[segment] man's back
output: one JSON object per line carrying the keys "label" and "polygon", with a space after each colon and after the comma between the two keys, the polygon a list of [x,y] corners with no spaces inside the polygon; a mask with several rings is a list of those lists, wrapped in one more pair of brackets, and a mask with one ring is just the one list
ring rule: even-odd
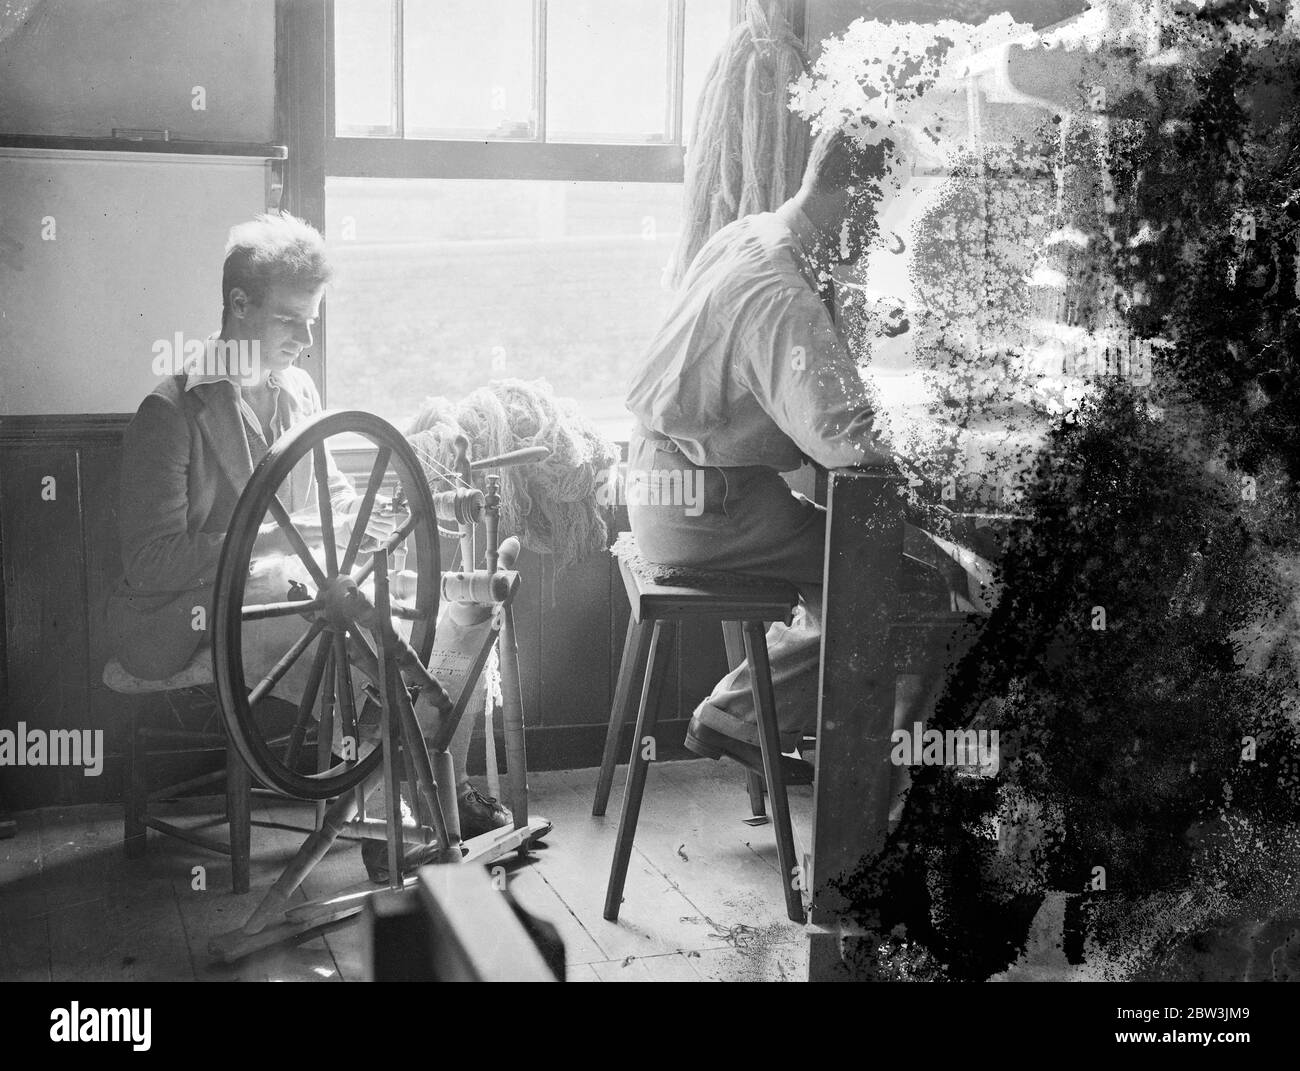
{"label": "man's back", "polygon": [[807,252],[812,228],[800,211],[784,205],[780,211],[745,217],[720,230],[698,254],[680,288],[674,308],[649,347],[631,383],[627,406],[644,427],[673,439],[694,464],[727,467],[761,465],[782,471],[798,468],[805,454],[830,467],[872,461],[871,415],[867,395],[856,366],[818,293],[818,279]]}

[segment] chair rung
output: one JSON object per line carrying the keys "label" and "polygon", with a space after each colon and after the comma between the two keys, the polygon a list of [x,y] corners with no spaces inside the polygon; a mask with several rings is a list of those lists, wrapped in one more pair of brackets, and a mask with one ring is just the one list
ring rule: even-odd
{"label": "chair rung", "polygon": [[206,774],[171,785],[161,787],[148,793],[147,799],[150,803],[182,796],[193,789],[225,779],[226,774],[225,769],[211,773]]}
{"label": "chair rung", "polygon": [[188,829],[183,828],[153,817],[146,817],[143,821],[144,825],[160,833],[217,853],[229,856],[231,852],[229,843],[216,840]]}
{"label": "chair rung", "polygon": [[168,740],[224,748],[227,744],[227,738],[222,734],[215,734],[184,730],[157,729],[149,727],[140,727],[136,733],[142,738],[152,740]]}

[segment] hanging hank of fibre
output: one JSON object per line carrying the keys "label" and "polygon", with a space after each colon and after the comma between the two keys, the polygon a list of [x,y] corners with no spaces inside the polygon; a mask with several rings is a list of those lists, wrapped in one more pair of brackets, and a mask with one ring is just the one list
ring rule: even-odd
{"label": "hanging hank of fibre", "polygon": [[696,254],[715,232],[744,215],[774,210],[798,189],[807,150],[809,124],[788,109],[790,85],[809,70],[808,57],[785,15],[783,0],[747,0],[744,15],[713,62],[702,90],[686,161],[683,225],[669,276],[674,287],[680,283]]}

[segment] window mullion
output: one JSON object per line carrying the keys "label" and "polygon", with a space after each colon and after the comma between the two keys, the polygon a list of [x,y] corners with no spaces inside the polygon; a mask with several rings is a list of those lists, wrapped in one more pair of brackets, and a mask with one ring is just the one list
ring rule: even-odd
{"label": "window mullion", "polygon": [[394,124],[396,137],[405,138],[404,99],[404,0],[392,0],[392,17],[394,33],[394,59],[393,63],[394,79],[393,95],[394,99]]}
{"label": "window mullion", "polygon": [[670,144],[682,144],[684,135],[684,59],[685,37],[685,0],[675,0],[670,18],[668,47],[669,51],[667,135]]}
{"label": "window mullion", "polygon": [[534,0],[534,88],[537,123],[536,140],[542,143],[547,142],[547,0]]}

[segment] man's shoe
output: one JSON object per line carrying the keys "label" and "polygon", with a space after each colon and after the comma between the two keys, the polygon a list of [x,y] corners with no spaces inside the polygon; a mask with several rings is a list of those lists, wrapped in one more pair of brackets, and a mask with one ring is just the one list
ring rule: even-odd
{"label": "man's shoe", "polygon": [[462,793],[458,800],[461,832],[462,839],[467,840],[499,828],[514,824],[514,818],[512,812],[493,797],[484,796],[471,786]]}
{"label": "man's shoe", "polygon": [[[388,857],[388,846],[387,841],[375,839],[365,839],[362,843],[362,860],[371,881],[377,884],[387,884],[389,880]],[[415,872],[418,868],[439,862],[440,846],[435,843],[427,845],[404,845],[401,866],[404,877]]]}
{"label": "man's shoe", "polygon": [[[686,748],[699,756],[715,760],[725,756],[758,773],[763,774],[762,752],[758,746],[741,741],[703,725],[692,719],[689,724],[685,744]],[[786,785],[809,785],[813,783],[814,767],[805,760],[782,754],[780,760]]]}

